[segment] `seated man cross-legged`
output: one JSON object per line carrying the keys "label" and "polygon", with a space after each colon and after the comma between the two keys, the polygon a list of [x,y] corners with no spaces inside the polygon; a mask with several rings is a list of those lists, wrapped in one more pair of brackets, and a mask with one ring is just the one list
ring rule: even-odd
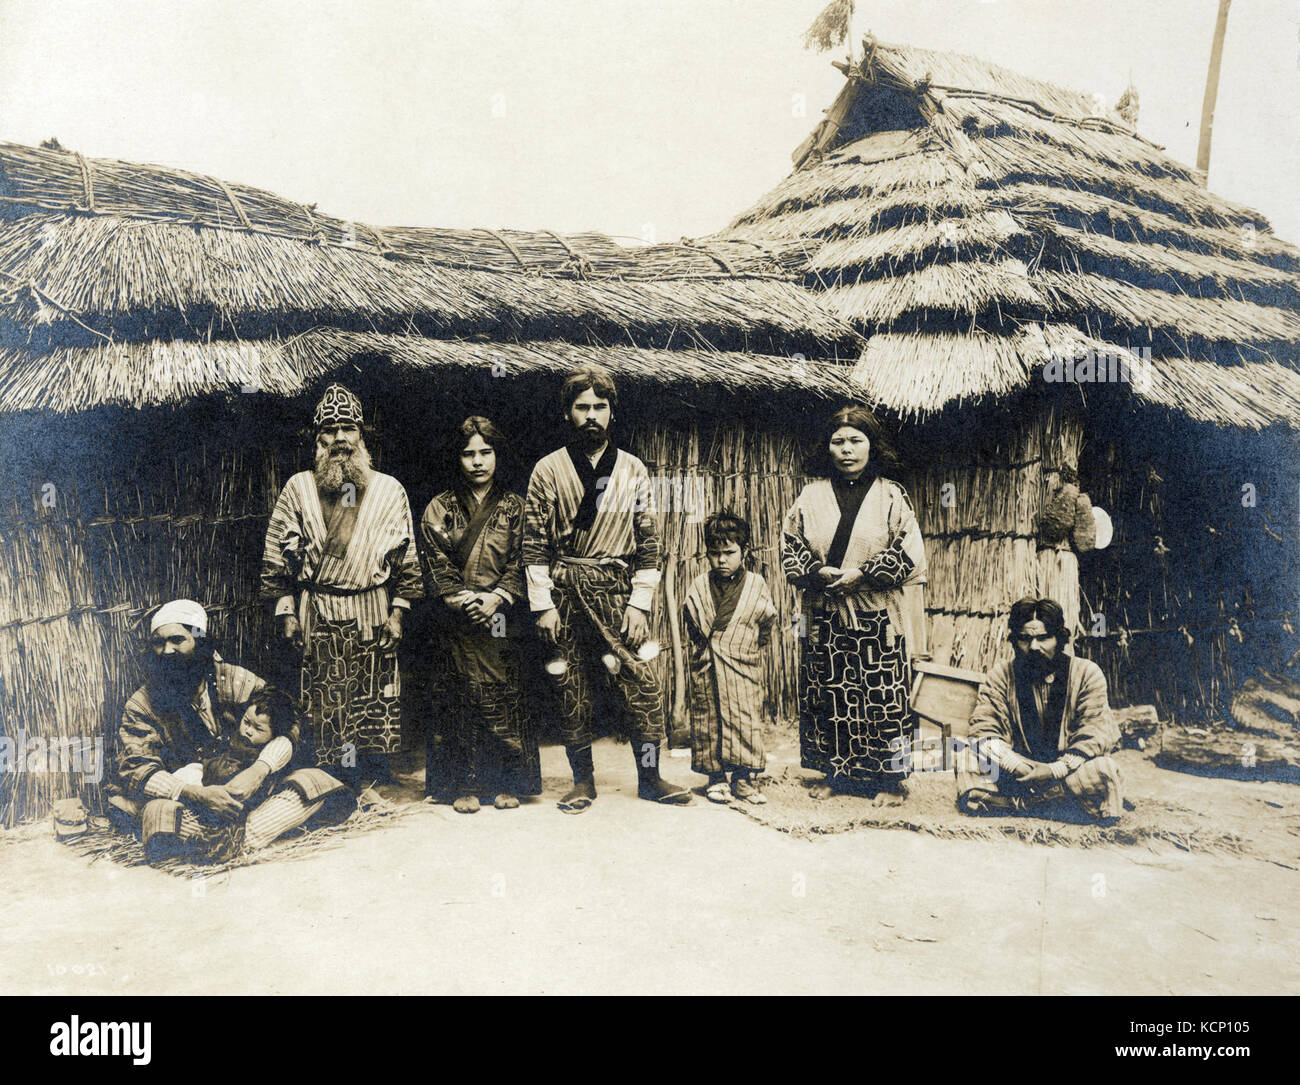
{"label": "seated man cross-legged", "polygon": [[284,724],[293,707],[252,672],[223,661],[207,639],[207,614],[192,600],[176,600],[162,606],[151,620],[145,684],[127,700],[116,744],[114,776],[106,792],[110,816],[119,827],[139,836],[151,861],[176,856],[212,860],[261,847],[293,828],[342,821],[355,810],[355,801],[339,781],[319,768],[291,766],[298,727]]}
{"label": "seated man cross-legged", "polygon": [[1052,599],[1025,597],[1012,606],[1008,623],[1015,659],[996,664],[982,687],[968,727],[969,747],[958,753],[958,805],[967,814],[1021,812],[1033,807],[1035,813],[1047,813],[1047,804],[1068,802],[1096,821],[1111,822],[1123,811],[1118,768],[1109,756],[1120,736],[1109,709],[1105,676],[1095,663],[1065,652],[1069,637],[1061,606]]}

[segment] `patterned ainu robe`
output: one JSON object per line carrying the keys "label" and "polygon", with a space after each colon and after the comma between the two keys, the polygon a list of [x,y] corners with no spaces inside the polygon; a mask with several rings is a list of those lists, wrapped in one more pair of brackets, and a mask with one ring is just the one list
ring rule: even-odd
{"label": "patterned ainu robe", "polygon": [[821,478],[806,485],[787,514],[783,528],[782,562],[788,580],[804,591],[800,628],[800,736],[802,765],[825,773],[832,782],[842,778],[873,786],[894,784],[907,775],[907,759],[902,754],[910,719],[911,653],[925,643],[923,588],[926,569],[923,538],[904,489],[889,479],[871,479],[855,518],[840,568],[860,567],[866,576],[855,592],[845,595],[825,592],[817,571],[825,566],[841,520],[840,508],[831,480]]}
{"label": "patterned ainu robe", "polygon": [[[465,592],[496,592],[504,602],[487,627],[480,627],[441,606],[436,610],[435,635],[444,649],[435,694],[438,709],[427,764],[426,791],[437,798],[453,798],[466,793],[532,795],[541,793],[540,759],[533,721],[521,699],[517,636],[527,617],[521,553],[524,500],[510,491],[489,495],[485,508],[454,489],[435,495],[426,508],[420,522],[421,554],[429,592],[441,598]],[[466,539],[472,523],[482,512],[475,539]]]}
{"label": "patterned ainu robe", "polygon": [[764,696],[761,642],[765,642],[777,612],[766,584],[759,574],[743,570],[738,574],[742,579],[734,611],[724,626],[717,623],[716,605],[708,571],[696,578],[688,588],[683,607],[690,645],[692,769],[708,775],[739,768],[760,771],[766,767],[762,738]]}
{"label": "patterned ainu robe", "polygon": [[351,537],[340,557],[327,552],[328,531],[314,474],[306,470],[292,476],[280,494],[268,525],[262,565],[262,596],[273,601],[294,595],[306,645],[301,676],[302,703],[314,730],[320,763],[336,763],[350,751],[392,753],[400,746],[400,679],[396,650],[378,652],[374,642],[393,605],[407,605],[424,594],[406,490],[393,477],[375,472],[360,493]]}
{"label": "patterned ainu robe", "polygon": [[[641,743],[660,743],[664,736],[663,690],[653,663],[642,659],[625,645],[619,630],[628,605],[649,613],[660,581],[661,544],[648,468],[637,456],[610,445],[602,458],[614,463],[598,481],[597,510],[589,529],[575,525],[587,492],[573,459],[586,453],[562,447],[541,459],[533,470],[527,490],[523,553],[530,609],[535,614],[554,608],[559,618],[556,654],[567,666],[555,677],[560,697],[562,738],[569,749],[589,745],[594,738],[592,679],[609,683],[619,717],[615,728]],[[606,653],[618,662],[612,678],[600,661]]]}

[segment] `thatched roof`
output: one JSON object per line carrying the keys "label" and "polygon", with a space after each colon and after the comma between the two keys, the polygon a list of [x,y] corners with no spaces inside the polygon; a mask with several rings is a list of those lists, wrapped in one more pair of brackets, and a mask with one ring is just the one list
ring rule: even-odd
{"label": "thatched roof", "polygon": [[[916,416],[1026,388],[1058,351],[1150,352],[1149,381],[1121,390],[1202,421],[1253,427],[1300,423],[1300,250],[1274,237],[1263,215],[1210,194],[1197,171],[1177,163],[1092,99],[969,57],[878,43],[868,38],[861,63],[845,70],[846,85],[816,130],[795,152],[796,170],[715,238],[774,247],[788,267],[792,252],[803,246],[805,282],[823,291],[831,313],[852,321],[871,338],[855,371],[855,381],[870,398],[898,414]],[[1114,390],[1080,384],[1086,398]]]}
{"label": "thatched roof", "polygon": [[735,240],[625,247],[600,234],[375,227],[341,220],[260,190],[171,169],[82,157],[68,151],[0,144],[0,409],[81,410],[102,404],[145,405],[229,387],[233,362],[255,366],[264,389],[290,393],[347,361],[349,350],[380,353],[414,366],[492,366],[501,352],[520,372],[598,360],[627,375],[664,384],[704,383],[762,391],[801,388],[816,396],[845,395],[847,368],[792,359],[792,355],[854,358],[860,345],[849,323],[837,319],[783,264],[785,248]]}

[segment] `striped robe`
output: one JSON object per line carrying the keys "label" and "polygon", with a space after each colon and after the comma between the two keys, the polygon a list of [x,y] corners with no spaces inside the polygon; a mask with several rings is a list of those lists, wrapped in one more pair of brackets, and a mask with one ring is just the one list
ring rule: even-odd
{"label": "striped robe", "polygon": [[[224,751],[238,734],[239,721],[249,699],[266,685],[263,680],[249,670],[227,663],[214,653],[212,673],[199,690],[190,719],[154,707],[147,687],[140,687],[126,702],[116,742],[113,773],[105,787],[108,816],[118,829],[139,836],[146,845],[154,835],[168,835],[195,843],[195,858],[203,859],[205,847],[219,845],[222,834],[213,835],[212,816],[181,801],[182,779],[177,776],[187,765]],[[265,746],[259,759],[267,762],[272,771],[263,787],[245,805],[246,844],[251,847],[262,846],[287,831],[314,819],[313,825],[345,820],[355,806],[340,783],[321,769],[289,765],[292,744],[278,738]],[[273,746],[280,751],[279,759],[272,757]],[[287,768],[291,770],[283,780],[278,775]]]}
{"label": "striped robe", "polygon": [[314,473],[305,470],[292,476],[280,494],[268,525],[262,565],[262,597],[280,602],[276,613],[285,613],[286,601],[297,595],[297,612],[307,647],[301,677],[301,694],[317,740],[319,763],[337,763],[350,746],[358,752],[394,752],[400,744],[400,677],[395,650],[379,654],[372,645],[393,604],[405,606],[424,595],[408,498],[402,486],[390,476],[374,472],[362,492],[352,536],[342,559],[324,554],[327,531]]}
{"label": "striped robe", "polygon": [[561,448],[542,458],[535,466],[528,485],[522,560],[527,572],[530,609],[535,612],[551,609],[554,565],[565,556],[599,560],[620,560],[632,571],[631,604],[649,612],[660,577],[660,543],[648,471],[641,459],[620,448],[609,482],[603,491],[591,530],[581,531],[572,525],[585,491],[566,448]]}
{"label": "striped robe", "polygon": [[745,570],[735,610],[725,628],[715,629],[715,604],[708,571],[697,577],[687,590],[683,607],[690,643],[692,769],[698,773],[713,774],[737,768],[761,771],[766,767],[763,745],[763,671],[759,637],[768,632],[778,613],[763,577]]}

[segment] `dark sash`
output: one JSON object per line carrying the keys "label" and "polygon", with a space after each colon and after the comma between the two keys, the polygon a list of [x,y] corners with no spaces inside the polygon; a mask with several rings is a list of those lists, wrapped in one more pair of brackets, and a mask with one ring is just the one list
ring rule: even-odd
{"label": "dark sash", "polygon": [[868,467],[859,478],[859,485],[851,487],[837,478],[832,478],[832,488],[841,513],[835,533],[827,554],[827,564],[838,569],[846,554],[863,501],[878,478]]}
{"label": "dark sash", "polygon": [[604,478],[608,486],[616,464],[618,449],[610,440],[599,460],[593,465],[588,456],[582,449],[573,445],[565,446],[583,489],[583,495],[574,520],[574,528],[590,532],[597,512],[600,494],[599,479]]}
{"label": "dark sash", "polygon": [[710,572],[710,587],[715,607],[715,614],[712,626],[712,633],[723,632],[730,623],[743,593],[743,589],[747,574],[742,568],[731,581],[723,581]]}
{"label": "dark sash", "polygon": [[[325,539],[322,548],[322,559],[327,556],[340,560],[345,559],[356,524],[359,510],[365,492],[358,492],[358,500],[350,504],[344,504],[341,499],[336,499],[327,526]],[[318,499],[324,508],[324,498],[318,492]]]}
{"label": "dark sash", "polygon": [[459,541],[452,550],[458,570],[463,573],[467,566],[473,549],[489,519],[500,503],[502,496],[502,491],[494,481],[493,485],[475,510],[471,514],[470,507],[471,496],[467,493],[458,492],[457,497],[469,518],[469,522]]}
{"label": "dark sash", "polygon": [[1034,680],[1027,667],[1018,660],[1012,663],[1022,731],[1029,746],[1029,756],[1041,761],[1054,761],[1059,753],[1059,738],[1066,697],[1071,656],[1061,651],[1051,668],[1054,677],[1049,694],[1045,716],[1040,718],[1033,692]]}

